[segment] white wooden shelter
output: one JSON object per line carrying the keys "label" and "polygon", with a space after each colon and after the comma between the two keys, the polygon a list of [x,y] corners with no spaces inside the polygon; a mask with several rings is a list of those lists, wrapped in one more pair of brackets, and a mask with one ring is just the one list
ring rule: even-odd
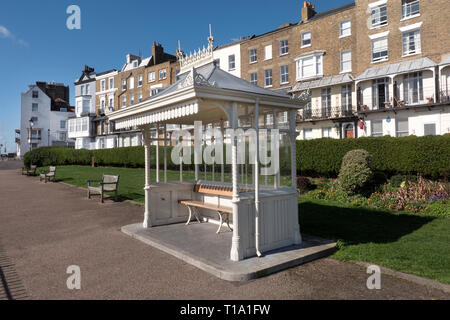
{"label": "white wooden shelter", "polygon": [[[139,127],[143,133],[146,159],[145,208],[144,228],[151,228],[163,225],[186,222],[189,215],[189,209],[178,201],[190,199],[232,208],[231,224],[233,231],[230,259],[234,261],[239,261],[275,249],[302,244],[298,216],[298,200],[296,176],[296,115],[302,102],[287,95],[260,88],[242,79],[230,75],[211,62],[205,65],[191,68],[179,75],[177,81],[159,94],[130,107],[119,110],[110,114],[110,120],[114,121],[117,129]],[[167,147],[166,129],[168,125],[194,125],[194,121],[202,121],[203,124],[221,128],[244,129],[253,128],[256,132],[256,144],[255,163],[252,167],[252,179],[247,179],[247,166],[238,165],[238,139],[229,139],[232,146],[232,183],[225,183],[224,178],[224,164],[221,168],[219,181],[201,181],[220,187],[232,187],[232,195],[226,196],[201,194],[194,191],[194,185],[199,183],[201,175],[200,165],[195,165],[195,181],[183,181],[181,173],[179,181],[167,181],[167,153],[164,147],[164,177],[160,178],[159,172],[160,164],[158,159],[155,184],[150,181],[150,147],[152,143],[151,130],[157,130],[156,141],[163,141]],[[260,183],[260,173],[259,150],[259,132],[260,128],[279,129],[280,133],[288,137],[290,143],[291,181],[290,186],[280,186],[280,173],[273,177],[273,187]],[[208,223],[219,223],[208,210],[200,210],[201,218]],[[281,127],[280,114],[288,112],[288,123]],[[273,120],[270,124],[266,121],[268,113]]]}

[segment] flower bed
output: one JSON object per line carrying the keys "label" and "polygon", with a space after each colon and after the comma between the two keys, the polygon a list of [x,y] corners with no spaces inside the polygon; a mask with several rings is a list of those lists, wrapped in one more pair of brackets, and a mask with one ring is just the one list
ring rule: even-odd
{"label": "flower bed", "polygon": [[314,181],[316,189],[309,192],[307,195],[313,198],[321,200],[332,200],[350,204],[356,207],[363,207],[394,211],[404,211],[416,214],[421,214],[435,216],[441,216],[450,217],[450,184],[447,182],[430,181],[419,177],[416,181],[405,181],[398,187],[394,186],[389,182],[380,187],[368,197],[361,195],[350,195],[339,188],[336,180],[330,180],[318,179]]}

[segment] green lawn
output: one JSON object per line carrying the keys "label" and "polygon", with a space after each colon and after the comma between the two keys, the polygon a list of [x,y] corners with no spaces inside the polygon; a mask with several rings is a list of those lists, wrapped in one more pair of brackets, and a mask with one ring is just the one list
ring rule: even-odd
{"label": "green lawn", "polygon": [[445,283],[450,284],[450,219],[419,216],[403,213],[397,213],[353,207],[332,201],[317,200],[301,197],[299,203],[301,229],[303,233],[322,237],[338,241],[339,250],[332,256],[336,259],[346,261],[362,261],[380,265],[396,270],[429,278]]}
{"label": "green lawn", "polygon": [[[369,209],[352,207],[338,202],[312,199],[305,196],[299,199],[300,220],[302,233],[309,234],[338,241],[339,250],[332,257],[345,261],[349,260],[370,262],[400,271],[426,277],[450,284],[450,218],[437,218]],[[101,179],[103,174],[120,174],[119,194],[121,201],[128,199],[143,202],[144,198],[144,169],[114,168],[71,166],[57,167],[57,180],[81,187],[87,187],[86,179]],[[168,180],[179,181],[179,171],[168,171]],[[184,172],[184,180],[193,180],[194,176],[193,172]],[[282,177],[282,182],[288,184],[290,177]],[[155,170],[151,170],[152,176],[152,181],[155,181]],[[228,173],[225,180],[231,180]],[[221,179],[218,173],[216,179]]]}
{"label": "green lawn", "polygon": [[[58,181],[67,183],[78,186],[87,188],[87,180],[98,180],[102,178],[103,174],[116,175],[120,175],[119,188],[118,196],[120,201],[127,200],[132,200],[140,202],[144,202],[144,186],[145,182],[144,169],[128,168],[100,167],[78,166],[58,166],[56,176]],[[168,181],[179,181],[180,177],[179,171],[174,171],[168,170]],[[183,181],[194,180],[194,172],[188,171],[183,171]],[[290,176],[282,176],[281,181],[282,185],[291,185]],[[151,171],[151,181],[156,182],[156,172],[153,168]],[[225,181],[231,182],[231,175],[225,172]],[[220,172],[216,172],[215,177],[216,181],[220,181]],[[273,177],[268,177],[267,184],[273,184]],[[160,180],[163,181],[164,177],[163,170],[160,170]],[[212,175],[207,173],[207,180],[212,181]],[[205,179],[204,173],[200,173],[200,179]],[[265,178],[260,176],[261,183],[265,183]],[[41,168],[37,171],[47,170],[49,168]],[[250,183],[252,178],[249,174],[248,183]]]}

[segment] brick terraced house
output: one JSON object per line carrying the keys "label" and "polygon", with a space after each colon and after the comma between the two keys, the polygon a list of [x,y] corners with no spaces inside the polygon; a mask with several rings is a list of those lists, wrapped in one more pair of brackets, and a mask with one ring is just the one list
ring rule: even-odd
{"label": "brick terraced house", "polygon": [[241,76],[256,85],[274,90],[286,91],[307,100],[306,107],[298,114],[299,139],[330,138],[347,138],[389,135],[393,136],[441,134],[450,132],[450,107],[448,103],[450,58],[450,37],[440,36],[447,33],[445,18],[450,15],[450,9],[446,1],[404,0],[383,0],[379,1],[357,0],[346,5],[323,12],[317,13],[313,5],[305,1],[301,10],[301,22],[289,23],[261,35],[253,36],[241,43]]}

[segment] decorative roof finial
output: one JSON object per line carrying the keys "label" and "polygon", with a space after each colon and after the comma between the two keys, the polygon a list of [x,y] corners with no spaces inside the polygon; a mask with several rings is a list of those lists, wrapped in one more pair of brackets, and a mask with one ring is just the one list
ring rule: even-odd
{"label": "decorative roof finial", "polygon": [[212,35],[212,28],[210,23],[209,25],[209,35],[208,39],[209,45],[212,49],[213,48],[214,38]]}

